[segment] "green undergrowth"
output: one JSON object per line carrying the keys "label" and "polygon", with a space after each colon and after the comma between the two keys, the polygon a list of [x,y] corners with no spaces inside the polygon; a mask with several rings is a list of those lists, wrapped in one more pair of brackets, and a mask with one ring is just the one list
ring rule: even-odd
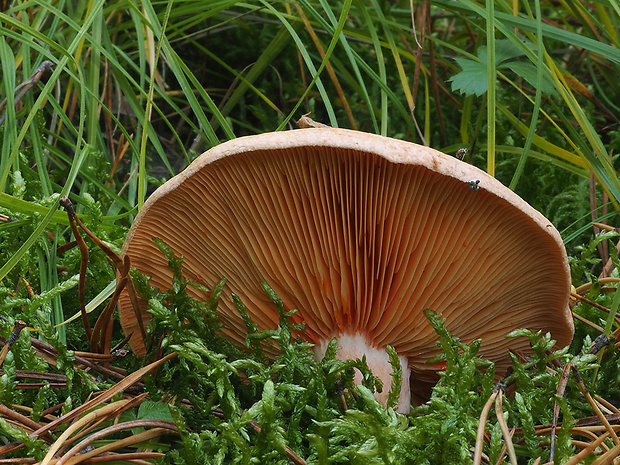
{"label": "green undergrowth", "polygon": [[[380,405],[373,396],[373,389],[390,389],[392,406],[401,388],[398,381],[384,387],[371,373],[364,360],[336,360],[336,340],[332,341],[322,361],[315,361],[311,345],[296,336],[304,327],[290,324],[292,312],[285,311],[280,300],[266,283],[262,286],[280,315],[280,325],[274,330],[258,331],[237,296],[233,298],[249,329],[245,348],[240,348],[219,334],[222,324],[215,313],[225,282],[214,285],[207,302],[192,300],[186,288],[199,285],[183,279],[182,262],[162,242],[157,243],[174,273],[173,288],[163,292],[150,287],[147,278],[134,273],[135,286],[149,302],[152,318],[147,330],[153,345],[145,360],[129,355],[122,361],[131,373],[149,361],[173,352],[179,355],[143,379],[150,401],[141,405],[133,415],[143,418],[173,419],[179,428],[179,436],[148,445],[167,454],[156,463],[185,464],[289,464],[294,453],[310,464],[453,464],[470,462],[483,406],[494,390],[505,389],[502,413],[509,427],[517,430],[514,441],[519,463],[531,463],[538,457],[548,461],[550,435],[536,435],[536,426],[552,424],[554,400],[560,405],[559,421],[566,427],[558,429],[555,446],[555,463],[563,463],[576,452],[569,429],[578,419],[595,415],[573,377],[569,377],[565,393],[556,396],[563,365],[571,361],[591,395],[599,395],[618,405],[618,351],[611,351],[603,357],[588,353],[598,332],[578,322],[575,343],[558,351],[549,336],[524,330],[514,331],[509,337],[529,337],[533,354],[528,360],[513,355],[513,372],[499,383],[492,364],[477,357],[481,340],[468,345],[451,336],[442,324],[441,316],[429,311],[425,314],[436,332],[446,366],[428,400],[406,416]],[[32,408],[34,419],[48,408],[62,402],[65,413],[82,404],[91,392],[105,389],[115,382],[108,379],[95,379],[74,366],[75,339],[68,348],[51,326],[44,304],[34,302],[18,314],[40,329],[38,336],[59,352],[55,369],[35,356],[29,339],[33,333],[25,328],[4,362],[0,379],[0,394],[4,405],[21,404]],[[16,390],[17,370],[61,373],[67,377],[67,387],[60,389],[49,386],[37,391]],[[609,233],[594,239],[572,263],[574,279],[596,283],[595,244],[618,235]],[[504,455],[502,435],[496,411],[491,411],[484,425],[489,439],[483,450],[494,463]],[[42,455],[43,443],[21,435],[5,421],[0,419],[0,433],[6,441],[23,440],[34,458]],[[616,294],[601,292],[601,285],[593,285],[590,298],[613,309]],[[575,311],[603,325],[608,317],[599,310],[579,305]],[[8,338],[15,320],[4,311],[9,321],[1,321],[1,336]],[[363,386],[353,385],[354,369],[363,372]],[[10,298],[3,289],[0,302],[5,310]],[[265,353],[280,353],[272,360]],[[560,367],[549,364],[556,359]]]}

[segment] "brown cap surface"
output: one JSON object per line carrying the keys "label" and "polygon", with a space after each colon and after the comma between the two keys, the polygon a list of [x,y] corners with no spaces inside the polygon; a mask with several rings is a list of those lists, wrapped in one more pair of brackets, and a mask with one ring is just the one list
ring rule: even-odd
{"label": "brown cap surface", "polygon": [[[342,334],[362,334],[376,347],[393,346],[399,354],[407,356],[415,377],[433,370],[424,363],[440,351],[435,344],[437,337],[422,313],[430,308],[442,316],[449,331],[466,342],[483,337],[481,355],[498,363],[498,374],[509,365],[508,349],[528,352],[529,344],[525,338],[505,338],[515,328],[549,331],[562,347],[570,342],[574,330],[568,304],[570,276],[566,254],[559,234],[550,222],[502,184],[479,169],[437,151],[414,144],[356,131],[326,128],[287,131],[240,138],[217,146],[197,158],[185,171],[160,187],[147,201],[130,230],[123,249],[138,270],[153,277],[152,285],[169,289],[172,278],[166,260],[153,243],[152,237],[162,238],[184,262],[185,277],[212,286],[224,277],[228,280],[219,307],[225,335],[243,345],[246,327],[232,304],[231,291],[240,296],[260,329],[276,327],[278,314],[259,284],[264,280],[278,293],[287,309],[298,309],[293,320],[306,323],[305,339],[318,344]],[[121,322],[126,333],[132,333],[131,346],[139,356],[146,351],[126,295],[120,299]],[[190,287],[194,297],[204,298]]]}

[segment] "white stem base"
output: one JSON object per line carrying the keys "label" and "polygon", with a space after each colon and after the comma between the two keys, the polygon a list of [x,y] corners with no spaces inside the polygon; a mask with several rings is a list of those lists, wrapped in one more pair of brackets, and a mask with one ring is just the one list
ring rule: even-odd
{"label": "white stem base", "polygon": [[[368,343],[365,336],[360,334],[351,335],[345,334],[338,338],[338,346],[337,357],[342,360],[353,359],[361,359],[365,354],[367,363],[373,374],[382,380],[383,384],[383,389],[381,393],[375,393],[375,397],[384,405],[386,405],[388,393],[389,393],[392,380],[392,367],[389,361],[389,356],[384,348],[378,348],[373,346]],[[410,392],[410,370],[408,366],[408,359],[404,356],[399,356],[399,360],[401,365],[403,375],[402,384],[397,410],[400,413],[409,413],[411,401]],[[329,342],[328,340],[319,345],[315,345],[315,355],[318,361],[324,357]],[[362,384],[362,379],[361,372],[356,371],[355,384]]]}

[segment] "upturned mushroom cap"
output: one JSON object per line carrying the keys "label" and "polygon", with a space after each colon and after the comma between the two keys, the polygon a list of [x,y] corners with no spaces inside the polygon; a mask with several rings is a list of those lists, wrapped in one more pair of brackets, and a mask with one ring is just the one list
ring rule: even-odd
{"label": "upturned mushroom cap", "polygon": [[[441,315],[448,330],[465,342],[483,338],[480,355],[494,361],[499,374],[510,365],[509,350],[527,353],[530,345],[525,338],[505,338],[510,331],[520,327],[550,332],[562,347],[572,339],[573,325],[568,305],[570,276],[566,254],[559,233],[549,221],[501,183],[479,169],[428,147],[356,131],[323,128],[287,131],[240,138],[221,144],[197,158],[185,171],[160,187],[147,201],[129,232],[123,250],[138,270],[153,277],[151,283],[162,289],[171,287],[171,274],[166,260],[153,243],[154,236],[163,239],[184,262],[185,277],[211,286],[224,277],[228,280],[218,308],[226,336],[243,345],[246,328],[229,295],[236,292],[261,330],[278,325],[278,313],[259,284],[265,281],[279,294],[286,308],[299,310],[292,318],[307,327],[302,337],[319,345],[341,335],[362,336],[369,345],[381,349],[388,344],[407,360],[414,379],[431,380],[436,369],[425,363],[438,353],[437,337],[422,312],[429,308]],[[120,318],[133,350],[140,356],[146,352],[128,297],[121,297]],[[195,298],[207,297],[189,288]]]}

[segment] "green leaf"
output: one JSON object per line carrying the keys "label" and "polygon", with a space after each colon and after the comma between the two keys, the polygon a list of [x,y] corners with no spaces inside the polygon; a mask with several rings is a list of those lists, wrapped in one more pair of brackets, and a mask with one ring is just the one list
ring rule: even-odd
{"label": "green leaf", "polygon": [[[477,51],[478,61],[460,57],[454,59],[463,70],[451,78],[452,90],[457,90],[466,95],[482,96],[488,89],[487,67],[488,61],[486,46],[480,46]],[[536,88],[538,70],[533,64],[513,59],[526,54],[517,45],[507,40],[498,40],[495,45],[495,62],[497,69],[507,69],[524,79],[532,86]],[[556,93],[554,86],[549,76],[544,74],[542,91],[549,95]]]}
{"label": "green leaf", "polygon": [[488,87],[487,82],[486,64],[468,59],[460,58],[455,59],[462,69],[461,72],[450,78],[452,85],[452,90],[462,92],[460,94],[480,96],[486,92]]}
{"label": "green leaf", "polygon": [[[536,67],[530,63],[513,61],[502,65],[502,68],[508,68],[517,75],[527,81],[533,88],[537,88],[537,77],[538,71]],[[546,74],[543,74],[543,78],[541,86],[541,91],[548,95],[555,95],[556,93],[553,83]]]}
{"label": "green leaf", "polygon": [[[515,44],[508,40],[497,40],[495,43],[495,59],[494,61],[496,65],[500,65],[504,61],[518,57],[524,55],[524,52]],[[481,46],[479,50],[478,55],[485,64],[487,63],[487,46]]]}
{"label": "green leaf", "polygon": [[149,400],[144,400],[141,404],[138,410],[137,419],[152,419],[168,421],[175,421],[170,411],[170,407],[168,403],[157,402]]}

